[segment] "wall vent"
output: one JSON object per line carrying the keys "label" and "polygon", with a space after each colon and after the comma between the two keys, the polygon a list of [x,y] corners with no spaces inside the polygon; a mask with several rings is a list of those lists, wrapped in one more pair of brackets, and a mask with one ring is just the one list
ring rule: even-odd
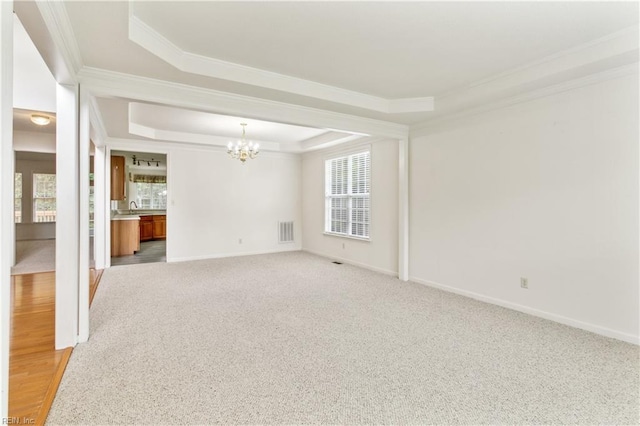
{"label": "wall vent", "polygon": [[279,243],[289,243],[294,242],[294,221],[288,221],[286,222],[279,222]]}

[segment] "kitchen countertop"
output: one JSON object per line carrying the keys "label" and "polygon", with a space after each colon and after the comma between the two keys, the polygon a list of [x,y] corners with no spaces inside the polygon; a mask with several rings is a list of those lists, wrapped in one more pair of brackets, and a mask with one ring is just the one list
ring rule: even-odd
{"label": "kitchen countertop", "polygon": [[140,216],[138,215],[134,215],[130,214],[126,215],[122,214],[117,214],[110,219],[113,220],[120,220],[118,221],[125,220],[139,220],[140,218]]}
{"label": "kitchen countertop", "polygon": [[115,214],[112,214],[111,220],[139,220],[141,216],[151,216],[166,215],[166,210],[139,209],[137,210],[135,209],[131,211],[127,210],[117,210]]}

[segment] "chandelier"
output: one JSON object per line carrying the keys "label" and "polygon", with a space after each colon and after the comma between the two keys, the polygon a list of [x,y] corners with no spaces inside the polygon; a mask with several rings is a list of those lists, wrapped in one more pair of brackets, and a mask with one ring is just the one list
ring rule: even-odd
{"label": "chandelier", "polygon": [[253,159],[258,155],[259,151],[259,144],[254,144],[250,140],[248,143],[245,139],[245,132],[247,124],[245,123],[241,123],[242,129],[242,135],[241,139],[236,141],[235,144],[233,142],[229,142],[227,146],[228,150],[227,153],[234,159],[238,159],[244,164],[248,158]]}

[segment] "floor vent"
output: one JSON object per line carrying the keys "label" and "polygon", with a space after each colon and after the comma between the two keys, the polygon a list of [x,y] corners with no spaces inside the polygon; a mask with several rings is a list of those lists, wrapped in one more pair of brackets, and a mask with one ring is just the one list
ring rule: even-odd
{"label": "floor vent", "polygon": [[340,265],[343,263],[341,262],[335,261],[331,262],[334,264]]}
{"label": "floor vent", "polygon": [[279,243],[287,243],[294,242],[294,221],[289,221],[287,222],[279,222]]}

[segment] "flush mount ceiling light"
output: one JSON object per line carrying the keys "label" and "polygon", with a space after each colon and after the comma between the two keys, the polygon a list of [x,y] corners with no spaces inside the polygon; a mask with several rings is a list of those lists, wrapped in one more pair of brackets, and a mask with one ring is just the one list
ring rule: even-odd
{"label": "flush mount ceiling light", "polygon": [[248,158],[253,159],[258,155],[259,151],[259,144],[254,144],[251,141],[247,142],[245,138],[245,129],[247,125],[246,123],[241,123],[242,129],[242,135],[241,139],[236,141],[235,144],[233,142],[229,142],[227,146],[228,148],[228,154],[234,159],[238,159],[244,164]]}
{"label": "flush mount ceiling light", "polygon": [[33,123],[37,125],[43,126],[49,124],[51,120],[50,117],[42,115],[36,114],[32,114],[30,118]]}

